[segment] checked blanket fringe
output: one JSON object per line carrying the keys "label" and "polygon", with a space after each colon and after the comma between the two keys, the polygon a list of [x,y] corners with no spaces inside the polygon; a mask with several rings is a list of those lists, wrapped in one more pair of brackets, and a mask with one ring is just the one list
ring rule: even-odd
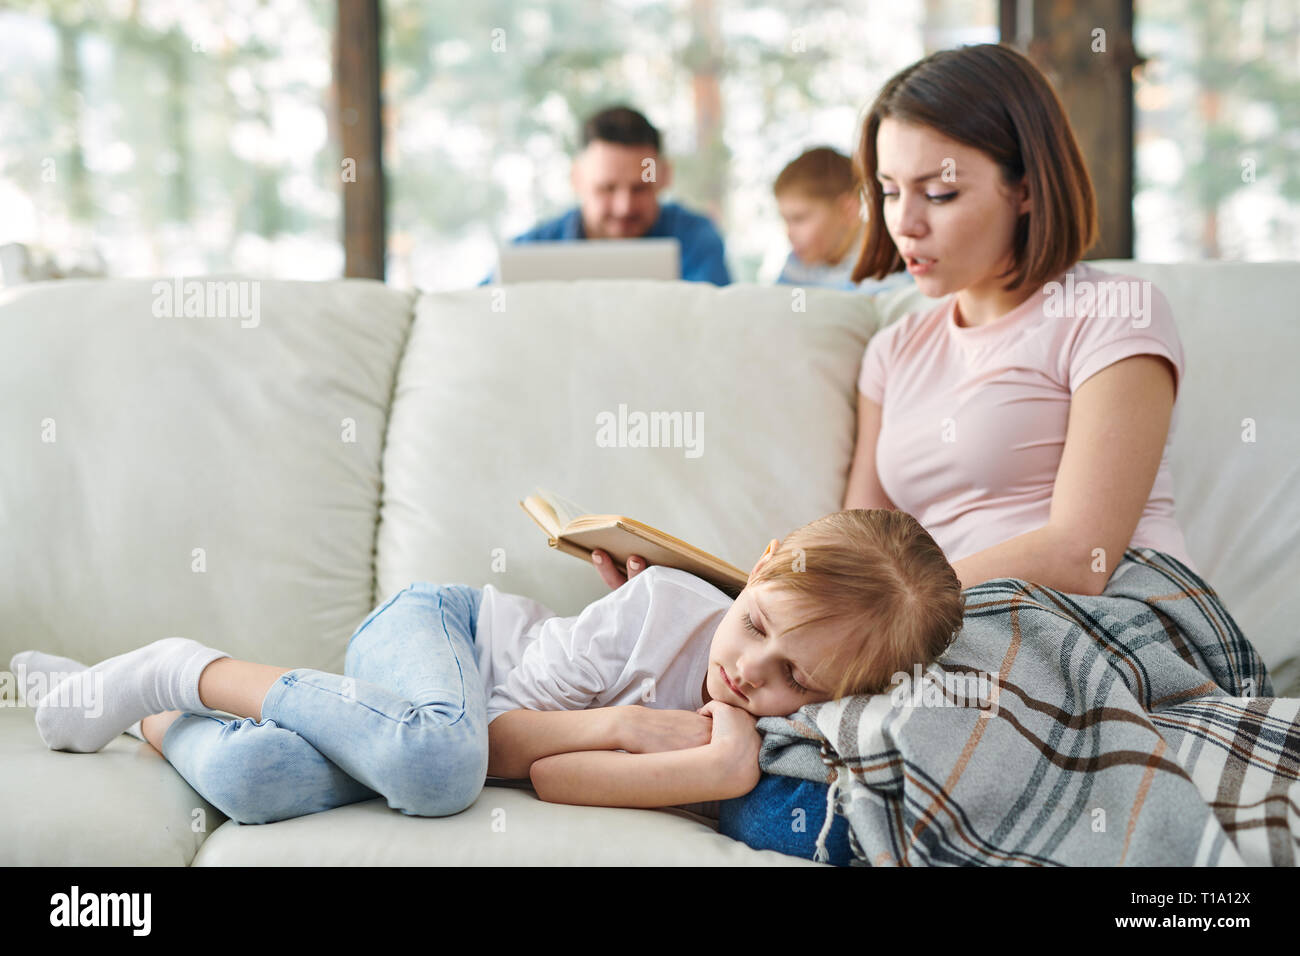
{"label": "checked blanket fringe", "polygon": [[975,865],[1078,866],[1296,865],[1300,840],[1300,699],[1275,698],[1265,666],[1211,587],[1174,557],[1152,549],[1129,549],[1100,596],[1066,594],[1017,579],[998,579],[967,589],[964,625],[940,661],[906,679],[892,692],[807,705],[790,716],[759,718],[761,770],[829,784],[827,813],[814,859],[828,860],[824,842],[835,812],[847,818],[855,865]]}

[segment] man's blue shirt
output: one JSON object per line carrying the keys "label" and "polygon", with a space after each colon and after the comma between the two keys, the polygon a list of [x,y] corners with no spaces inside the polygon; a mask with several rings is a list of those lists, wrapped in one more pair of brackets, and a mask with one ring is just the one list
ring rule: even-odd
{"label": "man's blue shirt", "polygon": [[[641,238],[677,238],[681,249],[681,276],[683,280],[712,282],[717,285],[725,285],[731,282],[725,260],[723,240],[712,222],[705,216],[691,211],[675,203],[660,204],[658,217],[650,229]],[[580,207],[576,206],[567,213],[541,224],[513,239],[514,243],[536,241],[585,240]]]}

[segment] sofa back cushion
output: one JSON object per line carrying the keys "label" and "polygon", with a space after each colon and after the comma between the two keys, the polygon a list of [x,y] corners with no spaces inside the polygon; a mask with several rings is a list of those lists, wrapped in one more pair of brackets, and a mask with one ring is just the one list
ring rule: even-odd
{"label": "sofa back cushion", "polygon": [[[840,507],[854,440],[856,373],[876,315],[868,297],[846,292],[680,282],[591,280],[535,283],[422,295],[398,380],[384,460],[384,494],[377,548],[379,597],[417,580],[484,585],[529,596],[568,616],[608,592],[591,566],[548,548],[544,536],[517,502],[541,486],[598,513],[619,513],[649,523],[749,570],[772,538]],[[682,427],[664,428],[638,445],[637,416],[669,412]]]}
{"label": "sofa back cushion", "polygon": [[378,512],[380,460],[395,369],[410,322],[412,296],[363,279],[325,282],[252,281],[185,287],[175,303],[173,280],[63,280],[0,291],[0,537],[0,667],[16,651],[32,647],[92,662],[168,635],[188,636],[236,655],[275,664],[341,670],[347,638],[373,606],[372,547]]}

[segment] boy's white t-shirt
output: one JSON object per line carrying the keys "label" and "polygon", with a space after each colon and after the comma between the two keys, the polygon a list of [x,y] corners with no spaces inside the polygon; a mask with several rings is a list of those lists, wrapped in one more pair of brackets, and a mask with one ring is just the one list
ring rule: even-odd
{"label": "boy's white t-shirt", "polygon": [[695,710],[702,706],[712,637],[734,599],[688,571],[652,565],[612,592],[587,606],[577,617],[563,617],[535,600],[484,586],[475,634],[476,662],[485,687],[488,723],[509,710],[576,710],[633,703],[660,709]]}

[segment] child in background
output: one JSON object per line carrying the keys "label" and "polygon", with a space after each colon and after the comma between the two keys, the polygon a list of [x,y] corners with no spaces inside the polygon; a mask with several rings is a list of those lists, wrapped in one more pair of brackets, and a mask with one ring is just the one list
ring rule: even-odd
{"label": "child in background", "polygon": [[[56,750],[93,753],[128,728],[150,742],[201,795],[239,823],[265,823],[383,796],[391,807],[413,816],[456,814],[475,802],[488,776],[530,779],[542,801],[626,807],[680,806],[741,796],[759,781],[757,717],[789,715],[808,703],[888,690],[896,676],[940,657],[961,626],[965,601],[959,580],[941,549],[914,517],[893,509],[858,509],[826,515],[769,544],[735,599],[689,572],[655,566],[568,618],[522,595],[460,585],[411,584],[373,611],[349,640],[343,674],[238,661],[189,639],[170,637],[87,668],[76,661],[28,650],[10,664],[24,686],[34,673],[51,686],[56,672],[71,672],[47,695],[29,700],[44,743]],[[93,689],[97,707],[83,707]]]}
{"label": "child in background", "polygon": [[850,275],[862,243],[864,232],[859,193],[849,157],[829,147],[818,147],[806,151],[783,169],[774,183],[773,190],[792,250],[776,283],[803,286],[820,286],[873,293],[912,282],[910,274],[904,271],[883,280],[868,279],[859,284],[853,282]]}

